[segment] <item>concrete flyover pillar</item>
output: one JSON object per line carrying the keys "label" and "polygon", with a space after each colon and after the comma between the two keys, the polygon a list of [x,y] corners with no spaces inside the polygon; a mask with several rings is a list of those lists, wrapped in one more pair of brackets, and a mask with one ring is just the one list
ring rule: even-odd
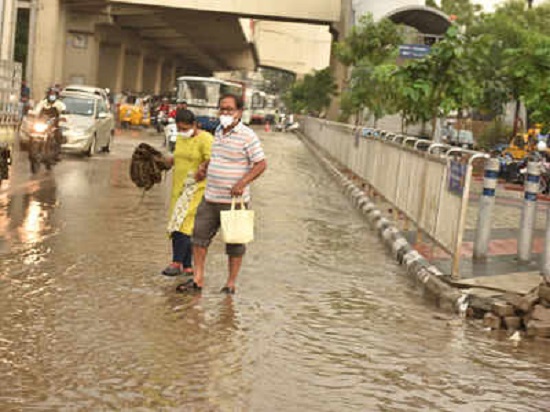
{"label": "concrete flyover pillar", "polygon": [[0,60],[13,60],[14,53],[15,37],[17,14],[17,0],[2,0],[0,3]]}
{"label": "concrete flyover pillar", "polygon": [[178,63],[174,62],[173,61],[170,67],[170,72],[169,87],[169,91],[173,91],[172,90],[175,86],[176,88],[177,64]]}
{"label": "concrete flyover pillar", "polygon": [[136,81],[134,86],[134,90],[138,93],[140,93],[144,91],[143,86],[144,78],[145,54],[142,50],[138,55],[137,62],[137,69]]}
{"label": "concrete flyover pillar", "polygon": [[162,91],[162,77],[164,62],[165,61],[164,57],[162,57],[157,60],[157,62],[155,75],[155,79],[154,94],[156,95],[160,95]]}
{"label": "concrete flyover pillar", "polygon": [[33,77],[31,86],[31,90],[34,100],[42,98],[45,89],[54,83],[61,83],[63,79],[63,74],[65,47],[66,20],[64,15],[65,11],[61,6],[59,0],[39,1],[36,13],[35,36],[34,52],[31,58],[32,62],[32,69]]}
{"label": "concrete flyover pillar", "polygon": [[114,93],[122,93],[124,85],[124,79],[126,60],[126,55],[127,47],[126,43],[122,42],[120,46],[117,62],[116,71],[116,79]]}

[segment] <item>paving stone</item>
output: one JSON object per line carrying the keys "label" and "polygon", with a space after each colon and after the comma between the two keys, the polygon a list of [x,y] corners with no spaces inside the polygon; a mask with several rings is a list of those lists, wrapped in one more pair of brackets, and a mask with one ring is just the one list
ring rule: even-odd
{"label": "paving stone", "polygon": [[527,325],[527,336],[547,338],[550,337],[550,321],[530,320]]}
{"label": "paving stone", "polygon": [[485,327],[488,327],[492,329],[500,329],[502,324],[502,322],[501,317],[498,316],[493,313],[489,312],[485,314],[483,322]]}
{"label": "paving stone", "polygon": [[497,315],[501,317],[514,316],[515,314],[515,310],[513,306],[511,304],[503,302],[494,302],[491,307],[491,311]]}
{"label": "paving stone", "polygon": [[508,330],[518,330],[520,329],[522,324],[522,320],[520,317],[516,316],[507,316],[505,317],[504,318],[504,323],[505,325]]}
{"label": "paving stone", "polygon": [[535,305],[531,314],[531,319],[543,321],[548,322],[550,322],[550,309],[547,308],[542,305],[538,304],[539,305]]}

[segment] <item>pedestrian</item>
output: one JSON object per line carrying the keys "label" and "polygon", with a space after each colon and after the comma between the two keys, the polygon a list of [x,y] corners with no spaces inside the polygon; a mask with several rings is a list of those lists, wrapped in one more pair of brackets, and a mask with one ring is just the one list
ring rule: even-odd
{"label": "pedestrian", "polygon": [[[240,97],[230,94],[225,94],[219,101],[219,115],[220,125],[216,130],[211,159],[200,166],[196,179],[200,181],[206,177],[207,181],[205,195],[198,209],[193,233],[194,277],[177,287],[177,291],[183,293],[201,293],[204,281],[206,253],[210,244],[220,227],[220,211],[230,210],[233,197],[241,197],[247,205],[250,201],[250,190],[249,185],[265,171],[266,167],[265,155],[258,137],[254,131],[242,123],[243,102]],[[244,244],[226,244],[226,252],[228,256],[229,272],[226,284],[221,290],[222,293],[235,294],[235,285],[246,249]]]}
{"label": "pedestrian", "polygon": [[191,235],[193,231],[197,209],[203,198],[206,186],[206,181],[195,182],[195,177],[200,165],[206,163],[210,158],[213,136],[209,133],[198,128],[195,116],[190,110],[179,110],[176,116],[176,124],[178,132],[173,156],[166,159],[167,163],[173,166],[173,178],[168,233],[171,238],[173,252],[172,263],[161,272],[164,276],[193,275]]}

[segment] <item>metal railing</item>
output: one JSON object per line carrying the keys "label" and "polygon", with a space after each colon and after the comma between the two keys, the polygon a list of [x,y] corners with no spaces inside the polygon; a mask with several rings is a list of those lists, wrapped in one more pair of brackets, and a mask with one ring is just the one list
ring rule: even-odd
{"label": "metal railing", "polygon": [[21,64],[10,61],[0,60],[0,144],[8,144],[13,142],[15,135],[15,130],[19,120],[20,109],[19,106],[19,100],[22,76]]}
{"label": "metal railing", "polygon": [[[379,130],[374,130],[363,135],[362,131],[351,126],[313,118],[303,117],[301,121],[301,128],[303,133],[342,165],[367,182],[374,190],[403,214],[453,258],[452,275],[458,278],[463,235],[465,227],[473,165],[475,160],[489,158],[485,154],[453,147],[427,140],[398,135]],[[451,190],[450,183],[454,165],[462,171],[459,175],[458,190]]]}

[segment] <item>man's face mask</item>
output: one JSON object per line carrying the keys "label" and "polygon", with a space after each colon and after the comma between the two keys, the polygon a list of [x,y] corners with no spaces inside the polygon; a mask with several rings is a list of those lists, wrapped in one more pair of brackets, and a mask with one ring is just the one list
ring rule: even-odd
{"label": "man's face mask", "polygon": [[56,101],[57,99],[58,98],[54,95],[49,95],[48,98],[49,102],[53,102],[52,103]]}
{"label": "man's face mask", "polygon": [[231,115],[224,114],[220,115],[220,123],[223,128],[225,128],[229,127],[233,124],[234,120],[234,117]]}

